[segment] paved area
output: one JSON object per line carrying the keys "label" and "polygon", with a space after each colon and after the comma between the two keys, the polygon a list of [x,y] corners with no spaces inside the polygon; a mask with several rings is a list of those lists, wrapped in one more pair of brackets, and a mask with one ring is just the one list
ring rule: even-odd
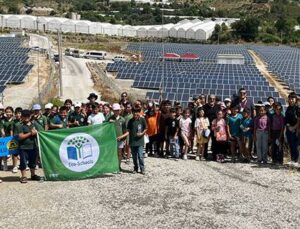
{"label": "paved area", "polygon": [[300,220],[300,177],[297,171],[272,166],[260,167],[254,164],[238,164],[209,162],[190,160],[177,162],[173,160],[150,158],[146,158],[146,164],[147,174],[144,176],[140,174],[131,174],[132,165],[122,167],[129,171],[118,175],[109,175],[94,179],[68,182],[30,182],[24,185],[16,181],[18,178],[9,172],[0,172],[0,176],[4,179],[4,183],[0,184],[1,193],[0,198],[1,205],[0,212],[0,228],[16,228],[14,222],[21,222],[18,228],[177,228],[295,228],[299,228]]}

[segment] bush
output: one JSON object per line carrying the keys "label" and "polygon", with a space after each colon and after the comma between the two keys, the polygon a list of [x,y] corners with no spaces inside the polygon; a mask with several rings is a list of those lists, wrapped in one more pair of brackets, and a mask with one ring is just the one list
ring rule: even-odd
{"label": "bush", "polygon": [[278,36],[266,33],[260,35],[260,40],[265,43],[281,43],[281,40],[279,36],[278,38]]}

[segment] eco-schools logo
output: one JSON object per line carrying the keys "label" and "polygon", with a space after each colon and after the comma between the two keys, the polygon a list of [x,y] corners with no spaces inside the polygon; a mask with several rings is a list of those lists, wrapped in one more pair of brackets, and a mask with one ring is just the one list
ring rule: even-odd
{"label": "eco-schools logo", "polygon": [[94,166],[98,160],[100,152],[99,146],[96,140],[90,135],[83,133],[75,133],[77,134],[72,134],[65,138],[61,144],[59,152],[61,160],[65,167],[72,171],[77,172],[83,172],[88,170]]}

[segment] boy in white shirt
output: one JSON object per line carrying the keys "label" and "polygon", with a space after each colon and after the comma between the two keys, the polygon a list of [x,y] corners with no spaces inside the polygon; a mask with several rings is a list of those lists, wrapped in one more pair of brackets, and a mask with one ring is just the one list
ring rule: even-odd
{"label": "boy in white shirt", "polygon": [[105,120],[105,118],[103,114],[99,112],[99,106],[94,104],[92,106],[92,114],[88,116],[88,120],[87,121],[89,125],[91,125],[102,124]]}

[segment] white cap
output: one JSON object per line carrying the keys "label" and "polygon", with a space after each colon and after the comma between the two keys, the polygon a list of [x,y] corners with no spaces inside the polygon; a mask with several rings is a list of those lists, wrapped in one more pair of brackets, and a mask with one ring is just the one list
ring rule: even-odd
{"label": "white cap", "polygon": [[117,111],[115,110],[120,110],[121,109],[120,104],[116,103],[114,103],[112,107],[112,110]]}
{"label": "white cap", "polygon": [[48,103],[45,105],[45,109],[52,109],[53,105],[52,103]]}
{"label": "white cap", "polygon": [[81,105],[81,102],[75,102],[74,105],[75,109],[77,107],[81,107],[82,103]]}
{"label": "white cap", "polygon": [[40,104],[34,104],[32,108],[32,110],[41,110],[41,108]]}
{"label": "white cap", "polygon": [[268,102],[264,102],[263,105],[266,106],[270,106],[272,105]]}
{"label": "white cap", "polygon": [[224,102],[231,102],[231,99],[230,98],[226,98],[225,97]]}

